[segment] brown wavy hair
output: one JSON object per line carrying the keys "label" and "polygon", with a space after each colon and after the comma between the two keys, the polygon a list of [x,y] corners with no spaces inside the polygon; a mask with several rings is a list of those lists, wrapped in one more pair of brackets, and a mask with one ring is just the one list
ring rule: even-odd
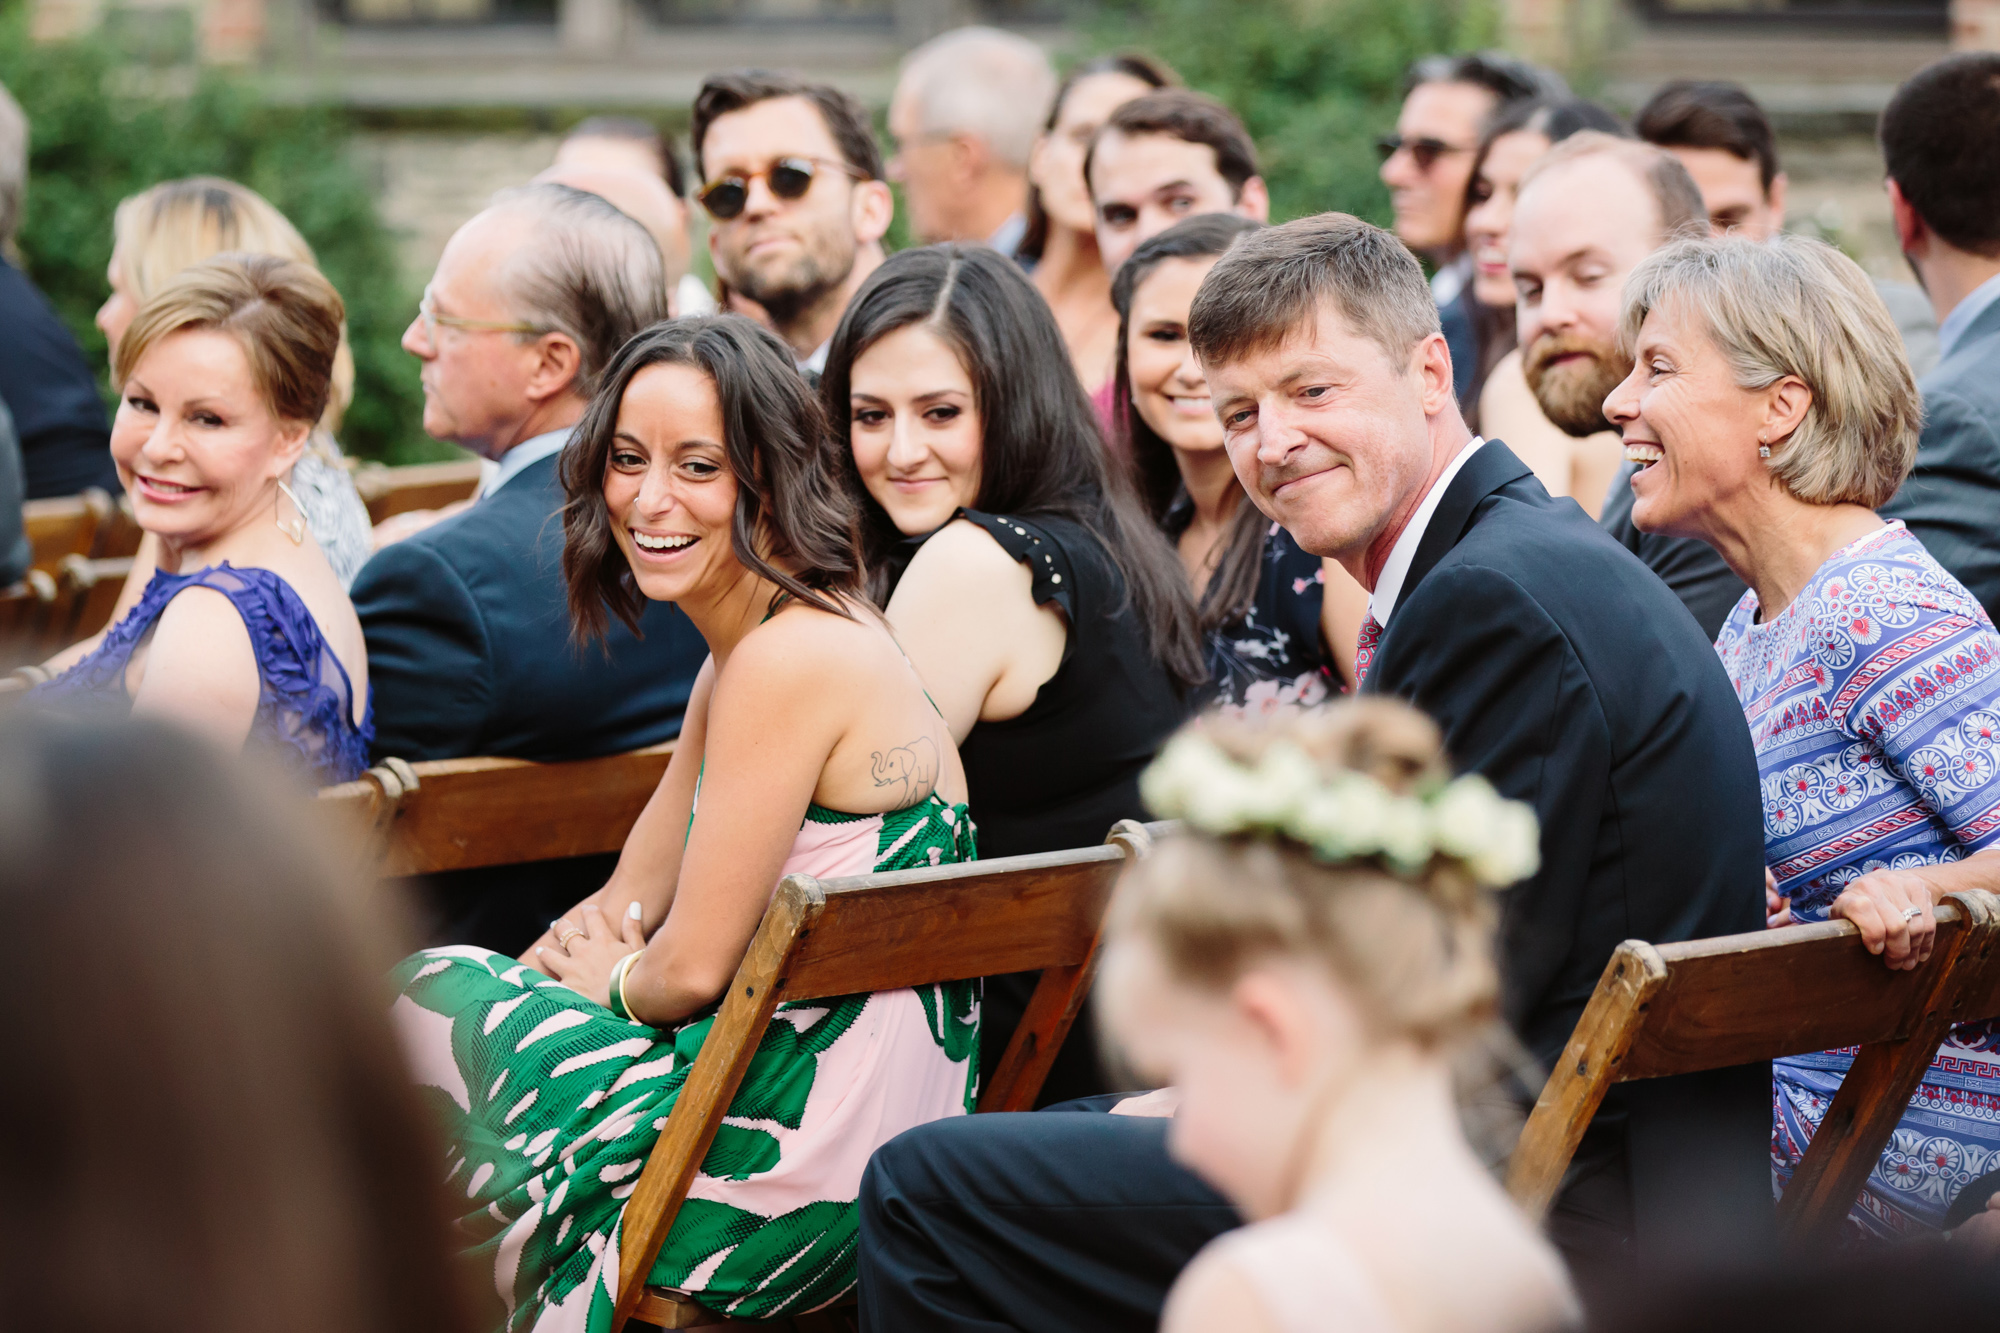
{"label": "brown wavy hair", "polygon": [[[740,564],[801,602],[851,619],[843,599],[864,597],[857,508],[821,441],[825,433],[823,413],[783,343],[746,317],[726,314],[665,320],[633,337],[615,356],[562,458],[564,566],[573,635],[580,644],[603,639],[607,608],[637,635],[645,600],[614,537],[602,488],[622,400],[631,380],[647,366],[670,364],[697,368],[713,381],[722,410],[724,451],[738,488],[731,533],[732,549]],[[779,559],[799,569],[795,575],[777,567]]]}

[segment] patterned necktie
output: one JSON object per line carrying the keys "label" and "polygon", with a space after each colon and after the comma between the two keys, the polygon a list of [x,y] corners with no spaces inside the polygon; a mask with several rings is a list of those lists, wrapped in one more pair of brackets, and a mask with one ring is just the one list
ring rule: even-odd
{"label": "patterned necktie", "polygon": [[1366,678],[1384,629],[1371,614],[1366,619],[1358,634],[1357,644],[1355,692],[1358,692]]}

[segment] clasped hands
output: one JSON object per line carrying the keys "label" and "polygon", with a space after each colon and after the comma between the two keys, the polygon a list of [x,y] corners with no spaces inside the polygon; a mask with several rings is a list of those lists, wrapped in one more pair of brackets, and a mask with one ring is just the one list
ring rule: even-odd
{"label": "clasped hands", "polygon": [[[1883,869],[1865,874],[1845,887],[1828,912],[1830,917],[1854,922],[1868,951],[1881,956],[1892,970],[1912,970],[1928,959],[1934,947],[1937,926],[1931,882],[1915,871]],[[1773,928],[1793,924],[1789,898],[1779,896],[1771,870],[1766,869],[1767,924]]]}
{"label": "clasped hands", "polygon": [[554,922],[548,932],[552,942],[534,947],[532,964],[566,986],[601,1005],[610,1006],[609,980],[613,966],[622,958],[647,946],[640,903],[634,900],[616,930],[596,901],[588,901]]}

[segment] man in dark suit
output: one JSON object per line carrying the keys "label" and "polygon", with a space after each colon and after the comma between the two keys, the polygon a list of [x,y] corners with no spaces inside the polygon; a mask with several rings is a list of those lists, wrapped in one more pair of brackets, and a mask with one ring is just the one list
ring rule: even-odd
{"label": "man in dark suit", "polygon": [[[351,591],[366,636],[374,698],[375,756],[420,760],[494,754],[545,761],[583,758],[638,748],[674,737],[706,648],[694,627],[670,604],[649,605],[638,638],[614,622],[602,651],[572,644],[561,565],[563,489],[559,457],[609,359],[630,336],[667,315],[663,268],[657,247],[641,226],[595,195],[548,183],[505,192],[451,238],[403,345],[424,362],[425,431],[464,446],[499,465],[469,508],[382,549],[362,570]],[[614,858],[588,858],[435,877],[436,938],[512,952],[531,943],[550,919],[602,884]]]}
{"label": "man in dark suit", "polygon": [[1879,121],[1892,213],[1901,248],[1929,297],[1938,318],[1939,363],[1919,381],[1925,417],[1914,471],[1881,515],[1904,520],[1933,556],[1977,596],[1991,616],[2000,617],[2000,53],[1972,52],[1943,59],[1913,75],[1896,93]]}
{"label": "man in dark suit", "polygon": [[[4,256],[0,254],[0,396],[10,407],[19,441],[26,499],[72,495],[94,485],[116,494],[121,488],[108,448],[108,424],[96,380],[76,342],[42,292]],[[21,108],[4,86],[0,86],[0,250],[13,240],[20,224],[28,169],[29,125]]]}
{"label": "man in dark suit", "polygon": [[[1763,841],[1757,772],[1748,731],[1726,675],[1692,618],[1660,581],[1570,503],[1553,499],[1504,444],[1471,438],[1456,405],[1446,344],[1416,260],[1386,231],[1331,213],[1248,236],[1215,266],[1195,300],[1190,326],[1237,475],[1254,502],[1312,552],[1336,558],[1372,593],[1361,653],[1362,690],[1407,698],[1439,721],[1452,759],[1538,811],[1543,866],[1505,896],[1500,943],[1504,1017],[1544,1067],[1558,1056],[1616,944],[1631,936],[1664,942],[1761,928]],[[1114,1116],[1042,1114],[944,1121],[906,1134],[878,1151],[862,1186],[862,1312],[869,1330],[1000,1328],[1070,1328],[1147,1328],[1172,1269],[1220,1226],[1215,1200],[1165,1160],[1159,1131]],[[1588,1293],[1633,1260],[1752,1254],[1769,1238],[1770,1071],[1761,1064],[1618,1088],[1588,1130],[1550,1222]]]}

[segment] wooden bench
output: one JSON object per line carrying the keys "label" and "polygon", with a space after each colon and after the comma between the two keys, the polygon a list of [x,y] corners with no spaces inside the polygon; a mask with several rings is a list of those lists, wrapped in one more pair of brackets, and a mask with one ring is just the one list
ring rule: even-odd
{"label": "wooden bench", "polygon": [[725,1317],[646,1280],[776,1007],[783,1003],[1038,969],[1042,977],[978,1107],[981,1112],[1029,1109],[1083,1001],[1096,967],[1104,909],[1123,866],[1151,849],[1148,828],[1123,820],[1101,847],[829,880],[794,874],[782,880],[623,1213],[615,1333],[630,1319],[671,1329],[726,1323]]}
{"label": "wooden bench", "polygon": [[1780,1232],[1795,1247],[1820,1247],[1834,1237],[1951,1026],[2000,1014],[2000,897],[1972,892],[1951,895],[1937,910],[1938,930],[1932,958],[1916,970],[1894,971],[1865,949],[1853,924],[1840,921],[1663,945],[1628,940],[1616,950],[1536,1105],[1509,1166],[1508,1190],[1533,1217],[1543,1215],[1587,1126],[1614,1082],[1668,1076],[1850,1046],[1862,1047],[1777,1207]]}
{"label": "wooden bench", "polygon": [[118,600],[135,562],[130,555],[97,559],[72,554],[61,562],[58,581],[59,596],[53,631],[52,653],[97,633],[108,625]]}
{"label": "wooden bench", "polygon": [[321,811],[353,839],[363,871],[383,877],[407,876],[618,851],[664,772],[674,746],[672,741],[637,751],[587,760],[551,763],[489,757],[409,763],[394,758],[370,770],[362,779],[320,790]]}
{"label": "wooden bench", "polygon": [[11,671],[21,666],[37,664],[49,654],[42,651],[48,637],[49,625],[58,597],[56,580],[43,569],[31,569],[23,579],[0,590],[0,671]]}
{"label": "wooden bench", "polygon": [[377,464],[366,464],[357,469],[353,481],[367,507],[372,524],[398,514],[421,509],[435,509],[472,496],[478,485],[481,471],[478,459],[470,459],[390,468]]}

